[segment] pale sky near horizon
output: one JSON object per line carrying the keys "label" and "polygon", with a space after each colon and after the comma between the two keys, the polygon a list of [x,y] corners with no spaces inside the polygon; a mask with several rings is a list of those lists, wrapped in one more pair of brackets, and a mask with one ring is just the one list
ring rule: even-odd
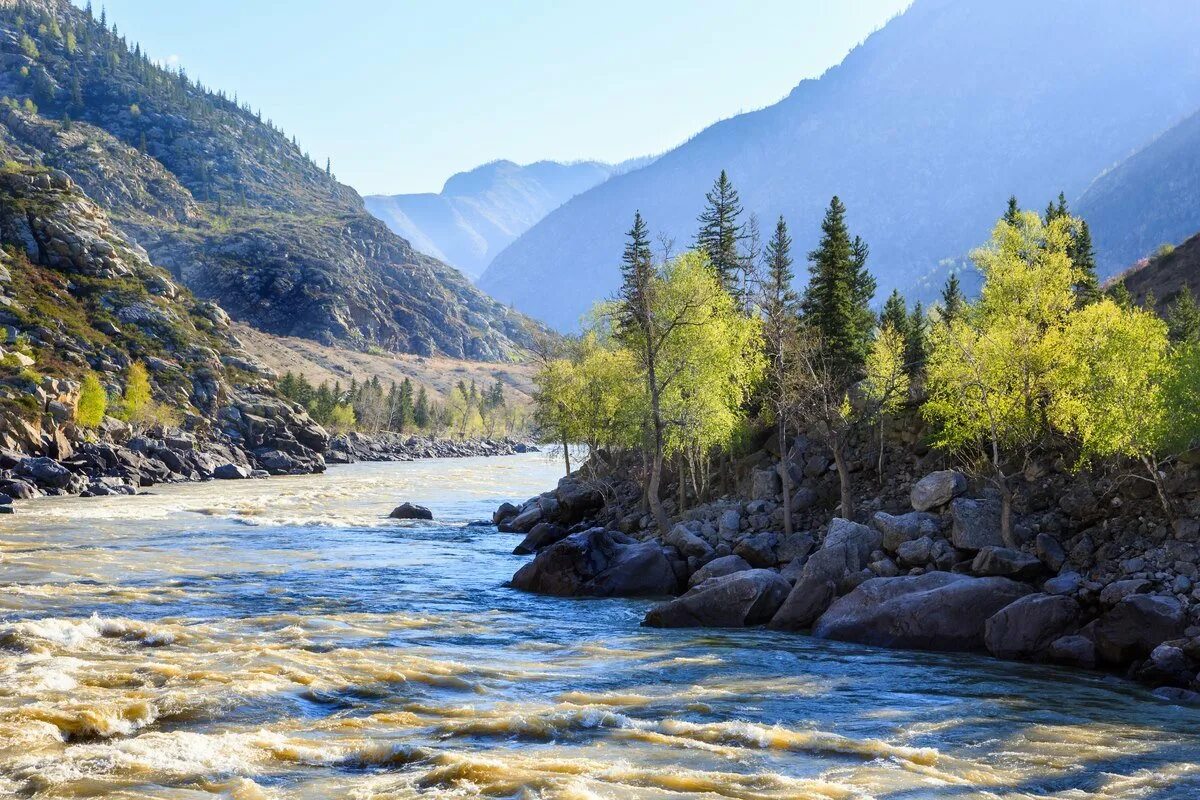
{"label": "pale sky near horizon", "polygon": [[749,0],[735,5],[725,0],[559,0],[414,2],[410,0],[208,0],[202,4],[159,0],[92,0],[96,14],[106,5],[108,21],[157,60],[184,66],[190,76],[262,109],[321,164],[330,156],[337,177],[365,194],[438,191],[449,175],[502,157],[516,161],[596,159],[614,161],[666,151],[719,119],[774,103],[806,77],[814,77],[841,60],[848,50],[908,5],[911,0]]}

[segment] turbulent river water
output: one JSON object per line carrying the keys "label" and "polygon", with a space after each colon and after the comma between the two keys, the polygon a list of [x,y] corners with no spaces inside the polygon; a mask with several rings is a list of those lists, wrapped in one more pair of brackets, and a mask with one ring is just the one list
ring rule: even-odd
{"label": "turbulent river water", "polygon": [[[502,499],[523,499],[554,484],[559,467],[541,455],[353,466],[311,477],[164,487],[135,498],[55,499],[23,504],[16,516],[0,517],[0,796],[148,798],[670,798],[817,798],[821,799],[1128,798],[1170,800],[1200,797],[1200,713],[1174,706],[1114,678],[968,657],[885,651],[760,631],[664,631],[639,628],[645,601],[552,599],[517,593],[503,585],[524,560],[509,553],[518,538],[466,523],[486,517]],[[430,505],[438,523],[396,522],[384,516],[403,499]]]}

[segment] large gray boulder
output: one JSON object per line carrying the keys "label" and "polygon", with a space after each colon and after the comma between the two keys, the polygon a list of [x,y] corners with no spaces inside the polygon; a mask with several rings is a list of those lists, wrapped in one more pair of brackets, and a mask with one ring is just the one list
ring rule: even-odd
{"label": "large gray boulder", "polygon": [[1078,624],[1081,611],[1078,603],[1072,598],[1067,596],[1044,594],[1032,594],[1018,599],[987,619],[985,626],[985,643],[989,651],[998,658],[1009,659],[1029,659],[1038,655],[1055,640],[1074,631]]}
{"label": "large gray boulder", "polygon": [[985,621],[994,613],[1032,591],[1029,587],[1005,578],[979,578],[944,572],[931,572],[921,575],[867,580],[847,595],[835,601],[813,626],[814,636],[888,647],[949,651],[972,651],[984,648]]}
{"label": "large gray boulder", "polygon": [[571,535],[542,551],[514,575],[511,585],[515,588],[536,593],[560,596],[632,597],[673,595],[678,591],[685,566],[669,557],[671,551],[656,542],[638,542],[619,532],[594,528]]}
{"label": "large gray boulder", "polygon": [[1182,606],[1176,598],[1142,594],[1135,594],[1126,597],[1098,619],[1091,628],[1097,655],[1101,661],[1117,666],[1148,656],[1159,644],[1182,635],[1186,624],[1186,615]]}
{"label": "large gray boulder", "polygon": [[1037,557],[1012,548],[990,546],[980,549],[971,565],[971,572],[980,576],[992,576],[1009,577],[1017,580],[1028,581],[1036,578],[1044,573],[1045,567]]}
{"label": "large gray boulder", "polygon": [[683,524],[678,524],[672,528],[663,540],[665,544],[675,547],[685,558],[696,558],[702,560],[711,559],[714,554],[713,548],[706,540]]}
{"label": "large gray boulder", "polygon": [[570,526],[582,521],[604,506],[604,497],[601,491],[592,484],[576,478],[565,477],[560,480],[554,493],[555,499],[559,502],[555,521],[565,526]]}
{"label": "large gray boulder", "polygon": [[844,543],[824,547],[814,552],[805,564],[794,586],[785,601],[770,622],[770,628],[785,630],[805,630],[826,610],[836,597],[839,586],[847,575],[858,572],[863,568],[864,559],[860,558],[858,548]]}
{"label": "large gray boulder", "polygon": [[569,534],[569,530],[553,523],[542,522],[537,524],[514,549],[513,553],[517,555],[527,555],[536,553],[549,546],[563,539]]}
{"label": "large gray boulder", "polygon": [[951,504],[952,525],[951,532],[951,541],[955,547],[964,550],[977,551],[989,546],[1000,547],[1006,546],[1001,533],[1000,517],[1001,509],[999,501],[987,499],[956,498]]}
{"label": "large gray boulder", "polygon": [[779,561],[776,550],[780,537],[774,532],[765,532],[746,537],[734,547],[734,553],[740,556],[754,567],[759,568],[774,567]]}
{"label": "large gray boulder", "polygon": [[701,567],[693,573],[689,580],[689,586],[693,587],[707,580],[753,569],[750,564],[738,555],[733,554],[716,558]]}
{"label": "large gray boulder", "polygon": [[881,534],[873,528],[841,518],[835,518],[830,523],[823,546],[830,547],[845,544],[856,550],[859,561],[865,563],[872,552],[880,548],[882,540]]}
{"label": "large gray boulder", "polygon": [[915,511],[900,515],[893,515],[880,511],[873,514],[870,525],[881,534],[883,550],[894,555],[903,543],[915,540],[925,536],[933,537],[939,533],[940,527],[937,516],[928,513]]}
{"label": "large gray boulder", "polygon": [[927,511],[944,505],[967,490],[967,480],[963,474],[955,471],[946,470],[931,473],[922,478],[912,487],[910,495],[911,504],[916,511]]}
{"label": "large gray boulder", "polygon": [[781,480],[778,472],[773,469],[757,469],[752,473],[751,484],[751,500],[775,500],[781,491]]}
{"label": "large gray boulder", "polygon": [[774,615],[787,596],[792,587],[774,570],[755,569],[713,578],[695,586],[682,596],[656,606],[647,613],[643,624],[654,627],[743,627],[765,623]]}
{"label": "large gray boulder", "polygon": [[397,507],[390,513],[389,517],[393,519],[406,520],[433,520],[433,515],[431,510],[423,506],[409,502],[406,502]]}

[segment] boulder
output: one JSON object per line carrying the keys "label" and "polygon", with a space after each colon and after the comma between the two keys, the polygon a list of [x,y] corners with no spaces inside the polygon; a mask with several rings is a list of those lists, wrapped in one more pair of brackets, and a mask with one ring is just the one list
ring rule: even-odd
{"label": "boulder", "polygon": [[514,575],[511,585],[515,588],[536,593],[560,596],[591,596],[602,597],[663,596],[675,594],[679,587],[683,564],[674,564],[667,549],[656,542],[638,542],[621,533],[600,528],[594,528],[571,535],[546,548]]}
{"label": "boulder", "polygon": [[534,503],[503,524],[505,530],[511,532],[528,533],[537,524],[542,521],[544,517],[544,511],[539,503]]}
{"label": "boulder", "polygon": [[975,575],[1008,577],[1018,580],[1026,581],[1034,579],[1044,571],[1044,566],[1038,558],[1020,551],[1004,547],[987,546],[980,550],[971,564],[971,570]]}
{"label": "boulder", "polygon": [[752,569],[709,579],[695,586],[679,598],[657,605],[647,613],[643,624],[653,627],[743,627],[765,623],[774,615],[792,588],[778,573],[764,569]]}
{"label": "boulder", "polygon": [[1111,583],[1104,587],[1100,594],[1100,601],[1103,606],[1112,607],[1128,596],[1148,592],[1151,587],[1150,582],[1144,579],[1128,579]]}
{"label": "boulder", "polygon": [[685,558],[695,558],[703,560],[712,559],[714,552],[712,546],[703,538],[682,523],[673,527],[663,540],[665,544],[675,547]]}
{"label": "boulder", "polygon": [[999,547],[1006,546],[1001,535],[1000,517],[1001,509],[999,501],[988,499],[955,498],[951,504],[952,525],[951,532],[951,541],[955,547],[963,550],[976,551],[988,546]]}
{"label": "boulder", "polygon": [[878,531],[867,526],[841,518],[834,518],[830,523],[823,546],[830,547],[845,544],[853,548],[857,551],[859,562],[865,563],[872,552],[880,548],[882,537]]}
{"label": "boulder", "polygon": [[924,566],[931,561],[934,542],[929,536],[924,536],[918,539],[902,543],[897,549],[896,554],[901,563],[910,567]]}
{"label": "boulder", "polygon": [[1081,611],[1078,603],[1072,597],[1044,594],[1032,594],[1019,599],[989,617],[985,624],[985,643],[988,650],[996,657],[1006,659],[1029,659],[1035,657],[1052,642],[1073,631],[1077,627]]}
{"label": "boulder", "polygon": [[1061,637],[1050,643],[1043,652],[1042,658],[1047,661],[1056,664],[1087,669],[1095,668],[1096,660],[1096,650],[1094,642],[1084,635],[1074,634]]}
{"label": "boulder", "polygon": [[744,559],[737,555],[728,555],[713,559],[692,574],[689,580],[689,587],[693,587],[707,580],[753,569]]}
{"label": "boulder", "polygon": [[757,469],[752,473],[751,482],[751,500],[775,500],[781,491],[781,482],[778,472],[774,469]]}
{"label": "boulder", "polygon": [[249,468],[241,465],[230,463],[226,463],[215,468],[212,473],[214,478],[224,480],[246,479],[250,477],[251,473]]}
{"label": "boulder", "polygon": [[556,524],[543,522],[536,525],[514,549],[513,553],[517,555],[527,555],[536,553],[549,546],[565,538],[569,533],[568,529]]}
{"label": "boulder", "polygon": [[880,646],[945,651],[972,651],[984,648],[985,621],[993,614],[1031,591],[1026,585],[999,577],[977,578],[959,574],[936,571],[921,575],[869,579],[847,595],[835,601],[813,626],[814,636]]}
{"label": "boulder", "polygon": [[44,457],[24,458],[17,467],[16,471],[18,475],[27,477],[40,486],[50,488],[65,489],[70,486],[73,475],[68,469],[58,462],[50,458]]}
{"label": "boulder", "polygon": [[729,509],[721,514],[718,523],[718,531],[720,538],[728,540],[734,539],[740,530],[741,524],[741,514],[735,509]]}
{"label": "boulder", "polygon": [[559,482],[554,494],[558,504],[557,521],[563,525],[570,526],[582,521],[604,505],[604,496],[596,487],[584,481],[564,476]]}
{"label": "boulder", "polygon": [[910,495],[911,504],[914,509],[922,512],[945,505],[955,498],[967,491],[967,480],[963,474],[955,471],[945,470],[931,473],[922,478],[912,487]]}
{"label": "boulder", "polygon": [[1051,572],[1058,573],[1067,562],[1067,555],[1059,540],[1050,534],[1041,533],[1036,536],[1035,545],[1037,556]]}
{"label": "boulder", "polygon": [[431,510],[423,506],[406,502],[397,507],[390,513],[389,517],[393,519],[406,520],[433,520],[433,515]]}
{"label": "boulder", "polygon": [[1082,576],[1077,572],[1069,571],[1048,580],[1043,584],[1042,588],[1045,593],[1055,595],[1073,595],[1082,587],[1084,580]]}
{"label": "boulder", "polygon": [[1137,679],[1147,683],[1171,685],[1182,688],[1188,686],[1196,671],[1183,649],[1173,644],[1163,643],[1154,649],[1147,660],[1137,671]]}
{"label": "boulder", "polygon": [[774,567],[778,562],[776,551],[779,537],[776,533],[766,532],[747,537],[738,543],[734,549],[734,553],[747,561],[752,566],[758,568]]}
{"label": "boulder", "polygon": [[882,511],[873,514],[870,525],[882,535],[882,548],[889,553],[895,554],[903,543],[915,540],[923,536],[935,536],[940,530],[937,517],[931,514],[915,511],[900,515],[892,515]]}
{"label": "boulder", "polygon": [[493,514],[492,519],[493,524],[499,525],[515,517],[520,513],[520,508],[509,502],[503,502]]}
{"label": "boulder", "polygon": [[808,533],[794,533],[790,535],[781,535],[775,550],[779,563],[788,563],[806,558],[815,548],[815,539]]}
{"label": "boulder", "polygon": [[847,575],[862,570],[862,563],[857,548],[847,544],[838,544],[824,547],[814,552],[805,564],[790,593],[770,623],[771,628],[783,630],[802,630],[808,628],[825,611],[836,596],[839,585]]}
{"label": "boulder", "polygon": [[1117,666],[1148,656],[1159,644],[1182,635],[1186,622],[1184,609],[1176,598],[1141,594],[1126,596],[1092,625],[1092,635],[1100,661]]}

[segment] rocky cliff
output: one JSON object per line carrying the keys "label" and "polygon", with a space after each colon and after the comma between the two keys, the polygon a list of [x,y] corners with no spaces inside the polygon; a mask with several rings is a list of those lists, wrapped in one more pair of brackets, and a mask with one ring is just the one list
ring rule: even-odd
{"label": "rocky cliff", "polygon": [[238,318],[269,332],[303,336],[329,343],[483,360],[510,359],[527,340],[523,318],[480,293],[457,271],[416,251],[367,213],[358,194],[315,165],[293,141],[247,106],[152,63],[139,49],[65,0],[43,0],[37,3],[0,3],[0,95],[19,108],[5,111],[2,136],[39,156],[41,163],[65,172],[111,215],[112,223],[202,298],[216,301]]}

